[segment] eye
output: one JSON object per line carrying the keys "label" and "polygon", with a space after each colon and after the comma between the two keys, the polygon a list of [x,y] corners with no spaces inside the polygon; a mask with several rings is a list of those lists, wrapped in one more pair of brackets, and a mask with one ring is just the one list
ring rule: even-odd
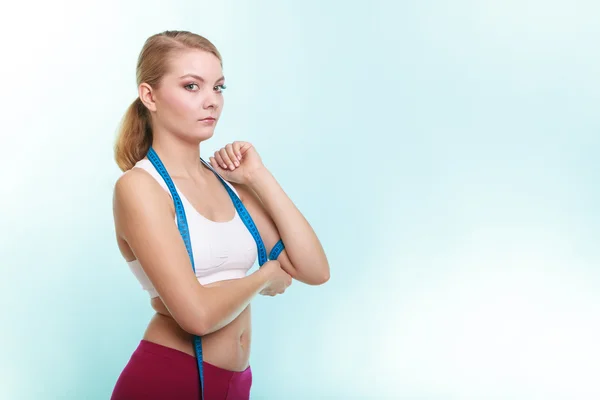
{"label": "eye", "polygon": [[218,85],[213,88],[216,91],[221,92],[227,88],[225,84],[220,84],[222,85]]}
{"label": "eye", "polygon": [[194,87],[198,88],[198,85],[194,83],[186,85],[183,87],[189,90],[195,90],[190,87],[192,87],[196,86]]}

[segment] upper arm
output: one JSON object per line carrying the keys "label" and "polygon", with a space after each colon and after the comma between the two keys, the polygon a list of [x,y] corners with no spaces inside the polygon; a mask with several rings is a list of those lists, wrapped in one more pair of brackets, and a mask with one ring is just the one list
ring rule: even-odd
{"label": "upper arm", "polygon": [[190,299],[198,299],[202,289],[194,273],[184,244],[174,219],[173,210],[169,202],[170,198],[155,180],[146,171],[134,169],[123,174],[114,186],[113,209],[117,234],[121,238],[126,241],[159,295],[169,312],[182,328],[191,333],[201,330],[198,326],[202,322],[200,306],[201,302]]}
{"label": "upper arm", "polygon": [[[243,185],[233,184],[246,208],[250,214],[259,232],[268,254],[279,240],[281,239],[280,234],[274,222],[264,207],[261,201],[252,190]],[[280,263],[283,270],[296,280],[303,281],[302,277],[298,275],[297,270],[293,265],[285,249],[280,254],[277,259]]]}

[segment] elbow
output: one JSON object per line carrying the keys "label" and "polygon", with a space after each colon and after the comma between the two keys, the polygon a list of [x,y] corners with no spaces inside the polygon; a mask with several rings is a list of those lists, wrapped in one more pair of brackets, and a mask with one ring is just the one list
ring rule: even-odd
{"label": "elbow", "polygon": [[203,336],[207,334],[209,330],[207,324],[203,323],[200,319],[199,321],[191,322],[184,324],[180,324],[181,328],[190,335]]}
{"label": "elbow", "polygon": [[193,335],[199,336],[201,337],[206,335],[210,333],[211,331],[208,325],[201,322],[197,323],[196,323],[194,327],[189,331],[187,332]]}
{"label": "elbow", "polygon": [[330,277],[330,267],[328,262],[325,258],[325,260],[320,270],[322,272],[321,273],[319,277],[319,284],[321,285],[329,281]]}
{"label": "elbow", "polygon": [[319,280],[318,281],[318,285],[320,285],[324,284],[329,281],[330,277],[330,272],[329,268],[326,268],[325,272],[321,275]]}
{"label": "elbow", "polygon": [[211,326],[210,322],[205,313],[199,312],[195,314],[193,318],[181,324],[181,328],[191,335],[201,336],[205,336],[211,332]]}
{"label": "elbow", "polygon": [[310,284],[316,286],[322,285],[329,281],[330,277],[330,270],[329,266],[326,264],[321,268],[319,269],[319,273],[314,276],[310,281]]}

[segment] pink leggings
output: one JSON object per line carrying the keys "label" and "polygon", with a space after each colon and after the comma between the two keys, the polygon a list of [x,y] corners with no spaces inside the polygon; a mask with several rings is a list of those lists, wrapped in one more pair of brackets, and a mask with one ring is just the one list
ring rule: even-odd
{"label": "pink leggings", "polygon": [[[167,399],[190,400],[200,400],[198,369],[195,357],[183,352],[142,339],[138,346],[120,375],[113,390],[111,400],[162,400]],[[250,367],[241,372],[231,371],[203,362],[204,382],[204,400],[249,400],[252,382],[252,373]]]}

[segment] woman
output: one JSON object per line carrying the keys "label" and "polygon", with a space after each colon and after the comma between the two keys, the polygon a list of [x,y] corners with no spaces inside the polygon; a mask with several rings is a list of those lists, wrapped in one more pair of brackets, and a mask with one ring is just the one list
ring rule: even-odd
{"label": "woman", "polygon": [[[223,91],[225,87],[220,54],[210,41],[191,32],[169,31],[149,37],[141,51],[137,66],[138,97],[129,108],[123,120],[115,150],[116,162],[124,173],[116,182],[114,192],[114,214],[117,239],[121,253],[144,289],[148,291],[155,312],[142,339],[119,377],[112,394],[112,400],[131,399],[199,399],[202,391],[205,400],[249,399],[252,376],[249,361],[251,334],[250,301],[258,294],[273,296],[284,292],[293,279],[311,285],[321,285],[329,279],[329,264],[320,243],[310,226],[263,164],[255,148],[248,142],[234,142],[222,148],[206,163],[200,159],[200,143],[212,136],[223,107]],[[249,214],[268,253],[279,242],[286,244],[277,259],[267,261],[255,272],[247,274],[257,258],[258,245],[246,223],[247,218],[233,204],[237,196]],[[185,215],[189,242],[183,241],[181,208]],[[196,337],[201,339],[201,358],[197,358]]]}

